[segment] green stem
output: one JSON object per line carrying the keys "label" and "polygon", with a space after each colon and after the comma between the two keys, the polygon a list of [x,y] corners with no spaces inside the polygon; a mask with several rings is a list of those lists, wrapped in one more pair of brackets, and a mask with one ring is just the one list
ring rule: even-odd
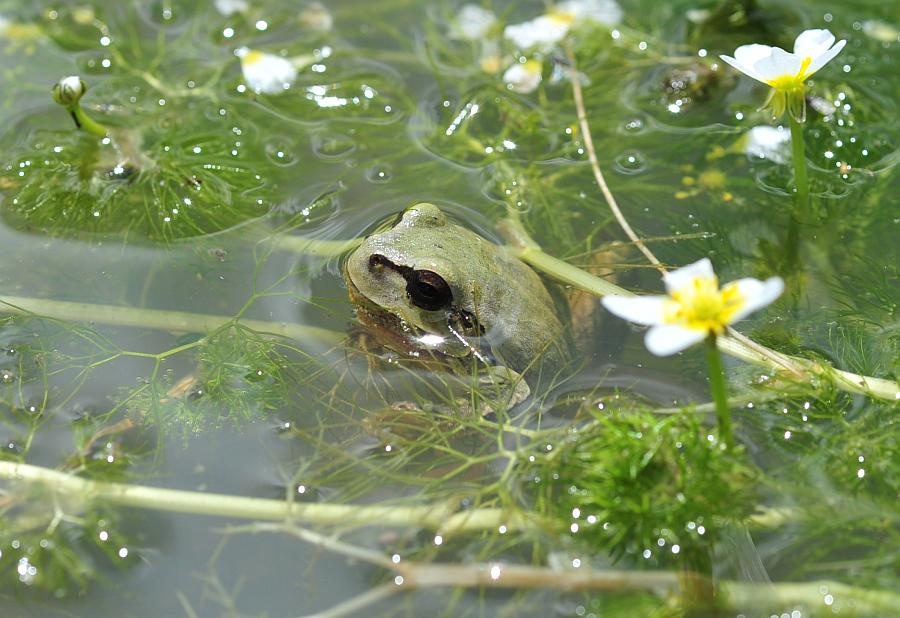
{"label": "green stem", "polygon": [[789,116],[790,122],[792,153],[792,161],[794,169],[794,179],[796,190],[796,213],[799,220],[804,222],[809,211],[809,187],[806,162],[804,136],[802,123]]}
{"label": "green stem", "polygon": [[709,373],[710,387],[715,404],[719,433],[727,448],[732,449],[734,444],[731,416],[720,351],[717,346],[717,336],[711,332],[707,339],[706,352]]}
{"label": "green stem", "polygon": [[119,326],[161,330],[173,332],[208,333],[235,322],[252,330],[302,341],[316,340],[332,344],[340,343],[344,335],[334,331],[306,325],[246,319],[235,320],[233,317],[112,305],[106,305],[3,295],[0,299],[0,314],[38,315],[68,322],[88,322]]}
{"label": "green stem", "polygon": [[90,118],[81,107],[77,102],[66,107],[78,128],[99,137],[107,137],[108,131],[104,126]]}
{"label": "green stem", "polygon": [[[753,341],[730,328],[727,336],[717,338],[718,349],[730,356],[772,371],[785,372],[797,380],[810,381],[810,374],[832,380],[837,387],[848,392],[859,393],[870,397],[888,400],[900,400],[900,384],[893,380],[872,377],[839,370],[826,363],[785,355]],[[502,220],[498,227],[509,243],[506,248],[513,255],[549,277],[599,296],[610,294],[626,296],[636,296],[632,292],[545,253],[513,217]]]}
{"label": "green stem", "polygon": [[[346,528],[371,526],[424,527],[447,535],[495,530],[503,524],[508,530],[539,531],[547,523],[539,518],[513,509],[497,508],[476,508],[456,512],[456,503],[444,502],[416,505],[345,504],[324,502],[310,503],[171,489],[87,479],[71,473],[34,465],[0,460],[0,480],[42,485],[58,497],[79,500],[71,503],[84,506],[88,500],[110,506],[121,506],[167,512],[267,521],[336,525]],[[798,513],[787,510],[767,509],[761,506],[759,513],[750,516],[747,523],[752,526],[782,525]],[[8,488],[0,486],[5,495],[9,495]]]}

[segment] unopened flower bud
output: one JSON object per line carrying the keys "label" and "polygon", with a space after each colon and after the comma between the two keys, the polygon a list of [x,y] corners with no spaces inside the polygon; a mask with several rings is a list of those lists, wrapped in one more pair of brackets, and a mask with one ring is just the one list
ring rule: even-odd
{"label": "unopened flower bud", "polygon": [[53,99],[59,104],[65,106],[71,105],[78,102],[87,90],[86,86],[79,76],[73,76],[63,77],[53,86]]}

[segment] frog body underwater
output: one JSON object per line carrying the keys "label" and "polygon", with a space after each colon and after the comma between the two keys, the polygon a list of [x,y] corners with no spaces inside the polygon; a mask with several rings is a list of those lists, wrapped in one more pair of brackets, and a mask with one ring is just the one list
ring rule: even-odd
{"label": "frog body underwater", "polygon": [[502,247],[453,222],[436,206],[422,202],[406,210],[397,224],[389,230],[369,236],[350,256],[344,268],[345,279],[360,322],[369,329],[377,331],[383,344],[396,351],[416,356],[428,351],[435,357],[474,361],[483,367],[504,368],[534,383],[541,373],[553,375],[568,363],[571,346],[565,325],[566,309],[552,297],[538,274]]}

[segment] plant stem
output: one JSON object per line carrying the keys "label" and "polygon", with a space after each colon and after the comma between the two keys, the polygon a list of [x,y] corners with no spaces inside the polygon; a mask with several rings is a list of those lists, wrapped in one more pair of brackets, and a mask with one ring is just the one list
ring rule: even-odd
{"label": "plant stem", "polygon": [[[717,337],[717,347],[730,356],[773,371],[786,372],[794,379],[808,382],[811,374],[833,380],[837,387],[848,392],[860,393],[870,397],[889,400],[900,400],[900,386],[895,381],[861,375],[839,370],[825,363],[788,356],[766,347],[729,328],[727,336]],[[545,253],[534,241],[514,218],[508,218],[501,222],[501,231],[512,243],[506,247],[511,254],[552,278],[599,296],[610,294],[626,296],[636,296],[632,292]]]}
{"label": "plant stem", "polygon": [[[589,566],[577,569],[559,569],[497,561],[489,563],[467,563],[428,562],[402,559],[395,562],[383,554],[291,525],[253,524],[239,528],[231,528],[227,532],[266,532],[287,534],[324,550],[379,567],[398,576],[392,584],[383,584],[319,613],[308,615],[304,618],[336,618],[351,615],[363,615],[365,607],[399,592],[409,592],[417,589],[463,587],[469,588],[544,589],[568,591],[618,592],[632,590],[644,591],[665,599],[690,603],[689,594],[699,586],[710,586],[714,583],[694,572],[615,570],[594,569]],[[715,583],[722,609],[738,609],[774,610],[793,605],[817,606],[822,603],[824,587],[841,604],[855,609],[866,615],[890,615],[897,605],[899,597],[894,591],[862,588],[832,581],[757,583],[740,582],[721,579]]]}
{"label": "plant stem", "polygon": [[[343,504],[322,502],[304,503],[203,492],[197,492],[91,480],[69,473],[30,464],[0,461],[0,479],[42,485],[59,497],[78,500],[73,503],[85,507],[88,501],[98,501],[110,506],[123,506],[159,511],[276,522],[290,522],[340,526],[344,528],[371,526],[421,527],[436,531],[448,537],[454,534],[495,530],[501,525],[510,530],[540,530],[544,522],[516,511],[498,508],[482,508],[454,511],[456,503],[443,503],[412,506]],[[782,525],[795,514],[791,511],[760,507],[759,512],[749,517],[748,525],[762,527]],[[4,495],[11,495],[8,489]]]}
{"label": "plant stem", "polygon": [[86,114],[78,102],[66,107],[75,122],[76,127],[87,132],[99,137],[106,137],[109,131],[102,125],[95,121]]}
{"label": "plant stem", "polygon": [[706,352],[711,392],[715,403],[719,434],[728,449],[733,448],[734,442],[730,409],[728,402],[727,387],[725,381],[720,351],[717,346],[717,336],[711,332],[707,339]]}
{"label": "plant stem", "polygon": [[334,344],[343,339],[344,335],[331,330],[298,324],[247,319],[236,320],[232,317],[111,305],[107,305],[24,297],[0,296],[0,314],[36,315],[71,322],[85,322],[127,327],[133,327],[185,333],[209,333],[231,323],[237,323],[253,330],[303,341],[314,339]]}
{"label": "plant stem", "polygon": [[809,210],[809,187],[806,162],[803,124],[789,115],[792,152],[792,161],[794,169],[794,179],[796,191],[796,216],[802,222],[806,220]]}
{"label": "plant stem", "polygon": [[570,78],[579,126],[588,156],[590,165],[596,181],[607,204],[620,226],[629,238],[648,260],[661,274],[665,274],[666,270],[655,256],[633,230],[621,211],[603,176],[596,153],[589,124],[587,118],[576,60],[572,47],[567,43],[565,47],[567,57],[570,67]]}

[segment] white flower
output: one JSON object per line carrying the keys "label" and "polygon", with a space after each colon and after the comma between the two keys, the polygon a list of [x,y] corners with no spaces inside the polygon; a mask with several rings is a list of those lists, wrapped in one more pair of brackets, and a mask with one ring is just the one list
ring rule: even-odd
{"label": "white flower", "polygon": [[84,94],[86,90],[86,86],[79,76],[74,75],[61,78],[53,88],[53,96],[55,101],[61,105],[67,106],[72,105],[78,102]]}
{"label": "white flower", "polygon": [[816,29],[803,31],[795,40],[793,54],[780,48],[757,44],[739,46],[734,52],[734,56],[720,55],[721,59],[743,73],[772,87],[773,91],[765,105],[779,118],[787,106],[793,118],[801,122],[805,117],[805,81],[836,56],[846,44],[845,39],[835,43],[835,36],[828,29]]}
{"label": "white flower", "polygon": [[764,281],[746,278],[732,282],[719,289],[718,280],[708,259],[704,258],[698,262],[665,274],[664,279],[668,295],[635,297],[608,295],[602,299],[603,305],[614,314],[635,323],[652,326],[645,338],[645,344],[650,352],[659,356],[671,355],[705,339],[711,334],[720,335],[726,326],[771,303],[781,295],[785,286],[781,278],[774,277]]}
{"label": "white flower", "polygon": [[803,83],[838,54],[847,42],[843,40],[836,43],[834,35],[826,29],[804,31],[796,38],[793,54],[780,48],[756,44],[744,45],[737,48],[734,57],[721,55],[722,60],[749,76],[775,88],[789,89]]}
{"label": "white flower", "polygon": [[788,159],[785,152],[791,138],[789,132],[780,127],[776,128],[766,125],[761,125],[751,128],[738,142],[738,148],[747,155],[756,158],[765,158],[777,163],[786,163]]}
{"label": "white flower", "polygon": [[504,73],[502,78],[510,90],[521,93],[529,93],[534,91],[539,85],[541,81],[542,65],[540,61],[531,59],[524,63],[517,63],[509,67]]}
{"label": "white flower", "polygon": [[243,76],[247,83],[256,93],[277,94],[289,88],[297,76],[297,69],[291,61],[282,57],[242,47],[234,51],[240,59]]}
{"label": "white flower", "polygon": [[333,16],[321,2],[313,2],[300,12],[299,20],[302,25],[313,30],[320,32],[328,32],[332,30],[333,26]]}
{"label": "white flower", "polygon": [[497,19],[494,13],[477,5],[471,4],[466,4],[461,9],[451,29],[451,35],[457,38],[470,41],[478,40],[485,36],[496,23]]}
{"label": "white flower", "polygon": [[876,40],[886,43],[900,42],[900,31],[896,27],[882,21],[874,20],[868,20],[862,23],[862,29],[865,34]]}
{"label": "white flower", "polygon": [[569,15],[576,21],[585,20],[611,26],[620,23],[623,15],[621,7],[613,0],[570,0],[556,5],[552,12],[564,15]]}
{"label": "white flower", "polygon": [[566,36],[571,28],[582,22],[593,22],[605,25],[614,25],[620,23],[622,16],[622,10],[614,0],[571,0],[556,5],[546,14],[526,22],[508,25],[504,30],[504,36],[516,45],[519,49],[542,48],[552,47]]}
{"label": "white flower", "polygon": [[243,13],[249,10],[249,5],[246,0],[215,0],[214,5],[217,11],[224,16],[230,16],[236,13]]}

